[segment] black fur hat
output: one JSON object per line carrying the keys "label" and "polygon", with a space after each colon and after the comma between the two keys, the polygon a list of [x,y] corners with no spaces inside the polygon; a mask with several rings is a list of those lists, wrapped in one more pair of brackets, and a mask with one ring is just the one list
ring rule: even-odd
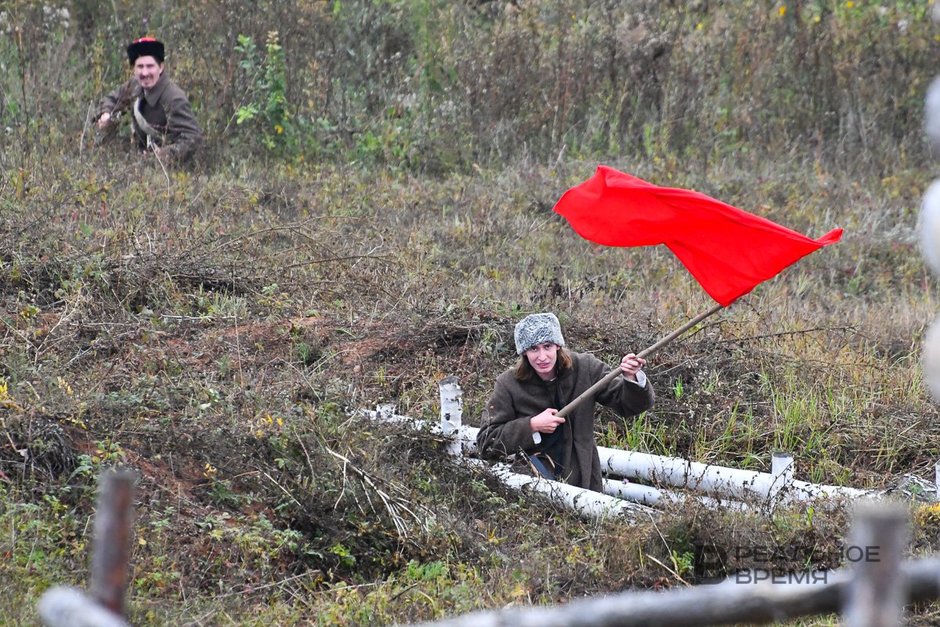
{"label": "black fur hat", "polygon": [[165,53],[164,44],[153,37],[144,37],[136,40],[127,46],[127,52],[130,65],[133,66],[138,58],[142,56],[152,56],[160,63],[164,63]]}

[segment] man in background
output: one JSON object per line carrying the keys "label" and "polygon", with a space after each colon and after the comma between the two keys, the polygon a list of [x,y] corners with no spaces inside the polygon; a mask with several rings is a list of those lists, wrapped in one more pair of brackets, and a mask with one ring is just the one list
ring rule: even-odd
{"label": "man in background", "polygon": [[165,57],[164,44],[153,37],[145,37],[136,40],[127,46],[128,59],[133,71],[133,78],[107,95],[99,105],[96,120],[99,129],[106,130],[114,126],[120,113],[128,110],[131,116],[132,138],[139,150],[155,156],[162,164],[181,163],[190,159],[203,141],[203,135],[186,95],[166,74],[164,61]]}

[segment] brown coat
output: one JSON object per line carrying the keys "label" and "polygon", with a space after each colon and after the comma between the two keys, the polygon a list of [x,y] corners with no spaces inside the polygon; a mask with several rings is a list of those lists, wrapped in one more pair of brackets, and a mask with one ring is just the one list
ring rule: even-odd
{"label": "brown coat", "polygon": [[131,119],[133,136],[139,149],[147,150],[147,136],[138,125],[132,110],[135,101],[140,97],[140,111],[144,119],[158,133],[152,140],[156,147],[165,147],[164,155],[172,161],[179,162],[188,160],[203,142],[203,135],[186,95],[164,72],[148,94],[144,94],[143,90],[135,78],[131,78],[128,82],[108,94],[100,103],[97,118],[104,112],[115,113],[126,111]]}
{"label": "brown coat", "polygon": [[[541,452],[542,444],[535,444],[529,419],[547,408],[562,409],[555,406],[555,386],[558,386],[559,397],[565,405],[605,376],[610,371],[601,361],[589,354],[569,352],[573,367],[551,382],[543,381],[536,375],[521,381],[516,378],[514,368],[506,371],[497,378],[494,389],[483,413],[483,424],[477,436],[477,445],[482,455],[489,457],[505,456],[520,451],[530,454]],[[585,401],[573,411],[562,425],[561,464],[565,470],[567,483],[596,491],[602,491],[602,477],[595,439],[595,408],[593,402]],[[621,377],[617,377],[595,396],[595,401],[609,407],[624,418],[638,414],[652,407],[654,400],[654,392],[649,382],[642,388],[638,385]]]}

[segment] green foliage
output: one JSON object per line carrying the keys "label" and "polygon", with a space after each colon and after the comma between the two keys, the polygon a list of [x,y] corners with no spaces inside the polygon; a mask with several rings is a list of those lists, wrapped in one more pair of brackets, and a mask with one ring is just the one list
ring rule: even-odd
{"label": "green foliage", "polygon": [[247,101],[240,105],[235,113],[236,124],[243,125],[254,122],[251,126],[260,133],[262,146],[269,152],[280,155],[286,155],[297,148],[298,139],[287,101],[287,69],[284,50],[279,41],[278,31],[271,30],[267,33],[263,58],[259,54],[256,44],[250,36],[239,35],[235,50],[241,57],[239,67],[245,75],[248,86]]}
{"label": "green foliage", "polygon": [[[646,3],[636,8],[609,2],[553,0],[537,3],[374,2],[367,0],[325,3],[213,3],[168,3],[160,11],[161,34],[171,47],[170,71],[186,87],[210,137],[209,158],[246,159],[256,154],[387,167],[437,175],[520,159],[551,164],[566,155],[585,160],[646,160],[664,170],[694,167],[704,171],[730,162],[753,166],[772,154],[793,153],[799,159],[867,173],[884,173],[898,162],[916,164],[927,158],[919,120],[923,92],[938,61],[925,0],[887,4],[832,2],[774,5],[758,2]],[[35,2],[12,2],[4,29],[18,23],[17,36],[0,39],[0,55],[5,67],[0,120],[21,150],[1,155],[9,171],[29,155],[48,155],[62,138],[81,134],[75,111],[85,112],[121,74],[123,43],[114,41],[114,32],[133,32],[142,3],[133,3],[105,20],[105,10],[78,3],[71,14],[45,10]],[[40,118],[24,114],[36,106],[46,113]]]}
{"label": "green foliage", "polygon": [[605,434],[600,438],[598,443],[607,446],[626,450],[647,452],[658,454],[672,455],[674,451],[668,431],[668,427],[662,423],[655,423],[651,421],[652,417],[647,411],[637,416],[628,420],[623,429],[618,429],[614,423],[609,423]]}

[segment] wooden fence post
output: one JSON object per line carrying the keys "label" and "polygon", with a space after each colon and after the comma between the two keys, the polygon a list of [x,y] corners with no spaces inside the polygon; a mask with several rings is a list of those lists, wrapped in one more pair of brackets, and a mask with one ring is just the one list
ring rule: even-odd
{"label": "wooden fence post", "polygon": [[100,481],[92,543],[91,569],[88,595],[77,589],[64,586],[55,586],[46,591],[40,599],[37,607],[40,619],[46,627],[129,627],[124,618],[124,599],[129,579],[131,542],[133,519],[133,488],[136,473],[128,469],[103,472]]}
{"label": "wooden fence post", "polygon": [[93,599],[117,615],[124,616],[124,599],[129,579],[131,542],[133,521],[133,488],[136,474],[127,468],[104,473],[101,483],[95,520],[89,591]]}
{"label": "wooden fence post", "polygon": [[848,544],[845,548],[845,560],[852,564],[853,577],[847,588],[843,617],[845,627],[882,627],[902,624],[903,604],[908,595],[908,582],[899,572],[908,538],[908,517],[906,509],[897,503],[860,503],[856,510],[854,521]]}

